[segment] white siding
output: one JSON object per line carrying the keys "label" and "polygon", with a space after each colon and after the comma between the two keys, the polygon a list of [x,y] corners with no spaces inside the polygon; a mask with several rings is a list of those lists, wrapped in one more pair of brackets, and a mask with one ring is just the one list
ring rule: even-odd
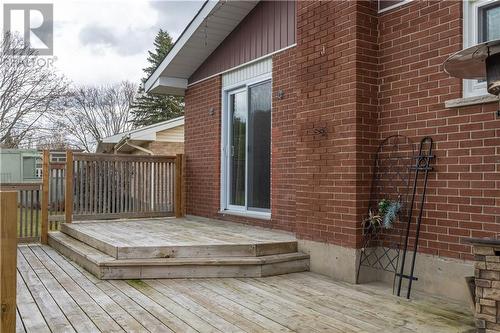
{"label": "white siding", "polygon": [[184,142],[184,124],[183,126],[179,126],[169,129],[157,132],[156,135],[156,141],[167,142]]}
{"label": "white siding", "polygon": [[272,72],[272,57],[269,57],[242,67],[236,69],[227,73],[223,74],[222,79],[222,86],[225,87],[231,86],[244,81],[257,77],[261,75],[268,74]]}

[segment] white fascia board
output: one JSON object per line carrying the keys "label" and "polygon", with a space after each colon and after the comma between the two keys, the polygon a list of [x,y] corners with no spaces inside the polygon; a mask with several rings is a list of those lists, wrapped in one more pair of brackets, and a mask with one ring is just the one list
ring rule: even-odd
{"label": "white fascia board", "polygon": [[117,134],[103,139],[101,143],[118,143],[125,138],[145,140],[148,141],[154,141],[156,138],[156,133],[160,131],[184,125],[184,116],[179,117],[151,125],[136,129],[130,131]]}
{"label": "white fascia board", "polygon": [[179,78],[167,77],[161,76],[154,82],[150,88],[145,90],[154,94],[166,94],[178,96],[183,96],[188,84],[188,80],[183,78]]}
{"label": "white fascia board", "polygon": [[161,75],[167,67],[169,63],[173,60],[195,32],[199,28],[206,18],[218,4],[219,1],[209,0],[200,11],[187,28],[185,32],[181,35],[165,58],[156,69],[153,73],[144,84],[144,88],[146,92],[150,91],[154,84],[159,79]]}

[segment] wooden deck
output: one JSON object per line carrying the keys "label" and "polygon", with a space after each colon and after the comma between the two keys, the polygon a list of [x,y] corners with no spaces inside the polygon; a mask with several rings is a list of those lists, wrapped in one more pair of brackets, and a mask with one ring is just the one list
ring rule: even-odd
{"label": "wooden deck", "polygon": [[[213,249],[222,248],[249,247],[255,247],[264,244],[271,244],[296,243],[296,238],[291,234],[237,223],[203,219],[194,217],[189,219],[180,218],[133,219],[106,221],[88,221],[79,223],[63,224],[61,230],[71,236],[84,241],[88,241],[108,254],[119,259],[145,258],[156,257],[188,257],[199,256],[204,257],[217,254]],[[239,256],[243,254],[234,252],[233,256]],[[252,252],[252,256],[258,254]]]}
{"label": "wooden deck", "polygon": [[182,278],[205,277],[260,277],[287,273],[300,272],[309,270],[309,255],[298,252],[298,241],[292,234],[235,223],[209,220],[198,218],[159,218],[151,219],[100,221],[92,221],[62,224],[60,231],[48,233],[48,244],[98,277],[104,279]]}
{"label": "wooden deck", "polygon": [[391,296],[388,290],[380,286],[356,286],[333,281],[323,276],[308,272],[261,278],[177,279],[135,280],[113,281],[99,280],[49,247],[38,245],[20,245],[18,253],[18,299],[17,332],[221,332],[449,332],[473,332],[471,312],[466,307],[436,299],[408,301]]}

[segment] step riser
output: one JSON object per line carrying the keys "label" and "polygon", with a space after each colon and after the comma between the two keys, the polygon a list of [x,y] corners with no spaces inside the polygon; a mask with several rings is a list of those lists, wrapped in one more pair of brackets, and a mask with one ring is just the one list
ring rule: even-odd
{"label": "step riser", "polygon": [[130,267],[103,267],[101,271],[102,273],[102,279],[133,279],[180,278],[209,278],[242,277],[260,277],[307,271],[309,270],[309,259],[304,260],[298,260],[287,262],[263,265],[249,266],[188,266]]}
{"label": "step riser", "polygon": [[281,242],[257,244],[214,245],[200,246],[188,246],[142,247],[117,247],[92,237],[78,230],[73,229],[70,225],[62,224],[60,231],[80,241],[109,255],[118,259],[138,259],[161,258],[193,258],[197,257],[201,258],[212,257],[254,257],[280,254],[293,253],[297,252],[298,246],[297,242]]}
{"label": "step riser", "polygon": [[117,258],[117,248],[107,243],[103,242],[88,235],[72,228],[71,226],[63,222],[60,226],[60,230],[61,232],[70,236],[96,249],[113,257]]}
{"label": "step riser", "polygon": [[71,249],[64,244],[53,238],[49,236],[48,239],[48,245],[50,246],[68,258],[75,262],[80,266],[88,271],[101,280],[102,274],[100,267],[96,264],[91,261],[83,255]]}

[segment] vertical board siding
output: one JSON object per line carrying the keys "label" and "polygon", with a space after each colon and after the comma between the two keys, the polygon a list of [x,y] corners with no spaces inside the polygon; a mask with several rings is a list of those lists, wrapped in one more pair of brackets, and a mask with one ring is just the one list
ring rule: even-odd
{"label": "vertical board siding", "polygon": [[253,9],[233,31],[193,74],[188,83],[192,83],[264,56],[273,52],[294,44],[296,41],[296,5],[294,1],[262,1]]}
{"label": "vertical board siding", "polygon": [[272,72],[272,56],[262,60],[237,69],[224,74],[222,77],[222,86],[225,87],[231,86],[236,84],[250,79],[255,78],[261,75],[268,74]]}

